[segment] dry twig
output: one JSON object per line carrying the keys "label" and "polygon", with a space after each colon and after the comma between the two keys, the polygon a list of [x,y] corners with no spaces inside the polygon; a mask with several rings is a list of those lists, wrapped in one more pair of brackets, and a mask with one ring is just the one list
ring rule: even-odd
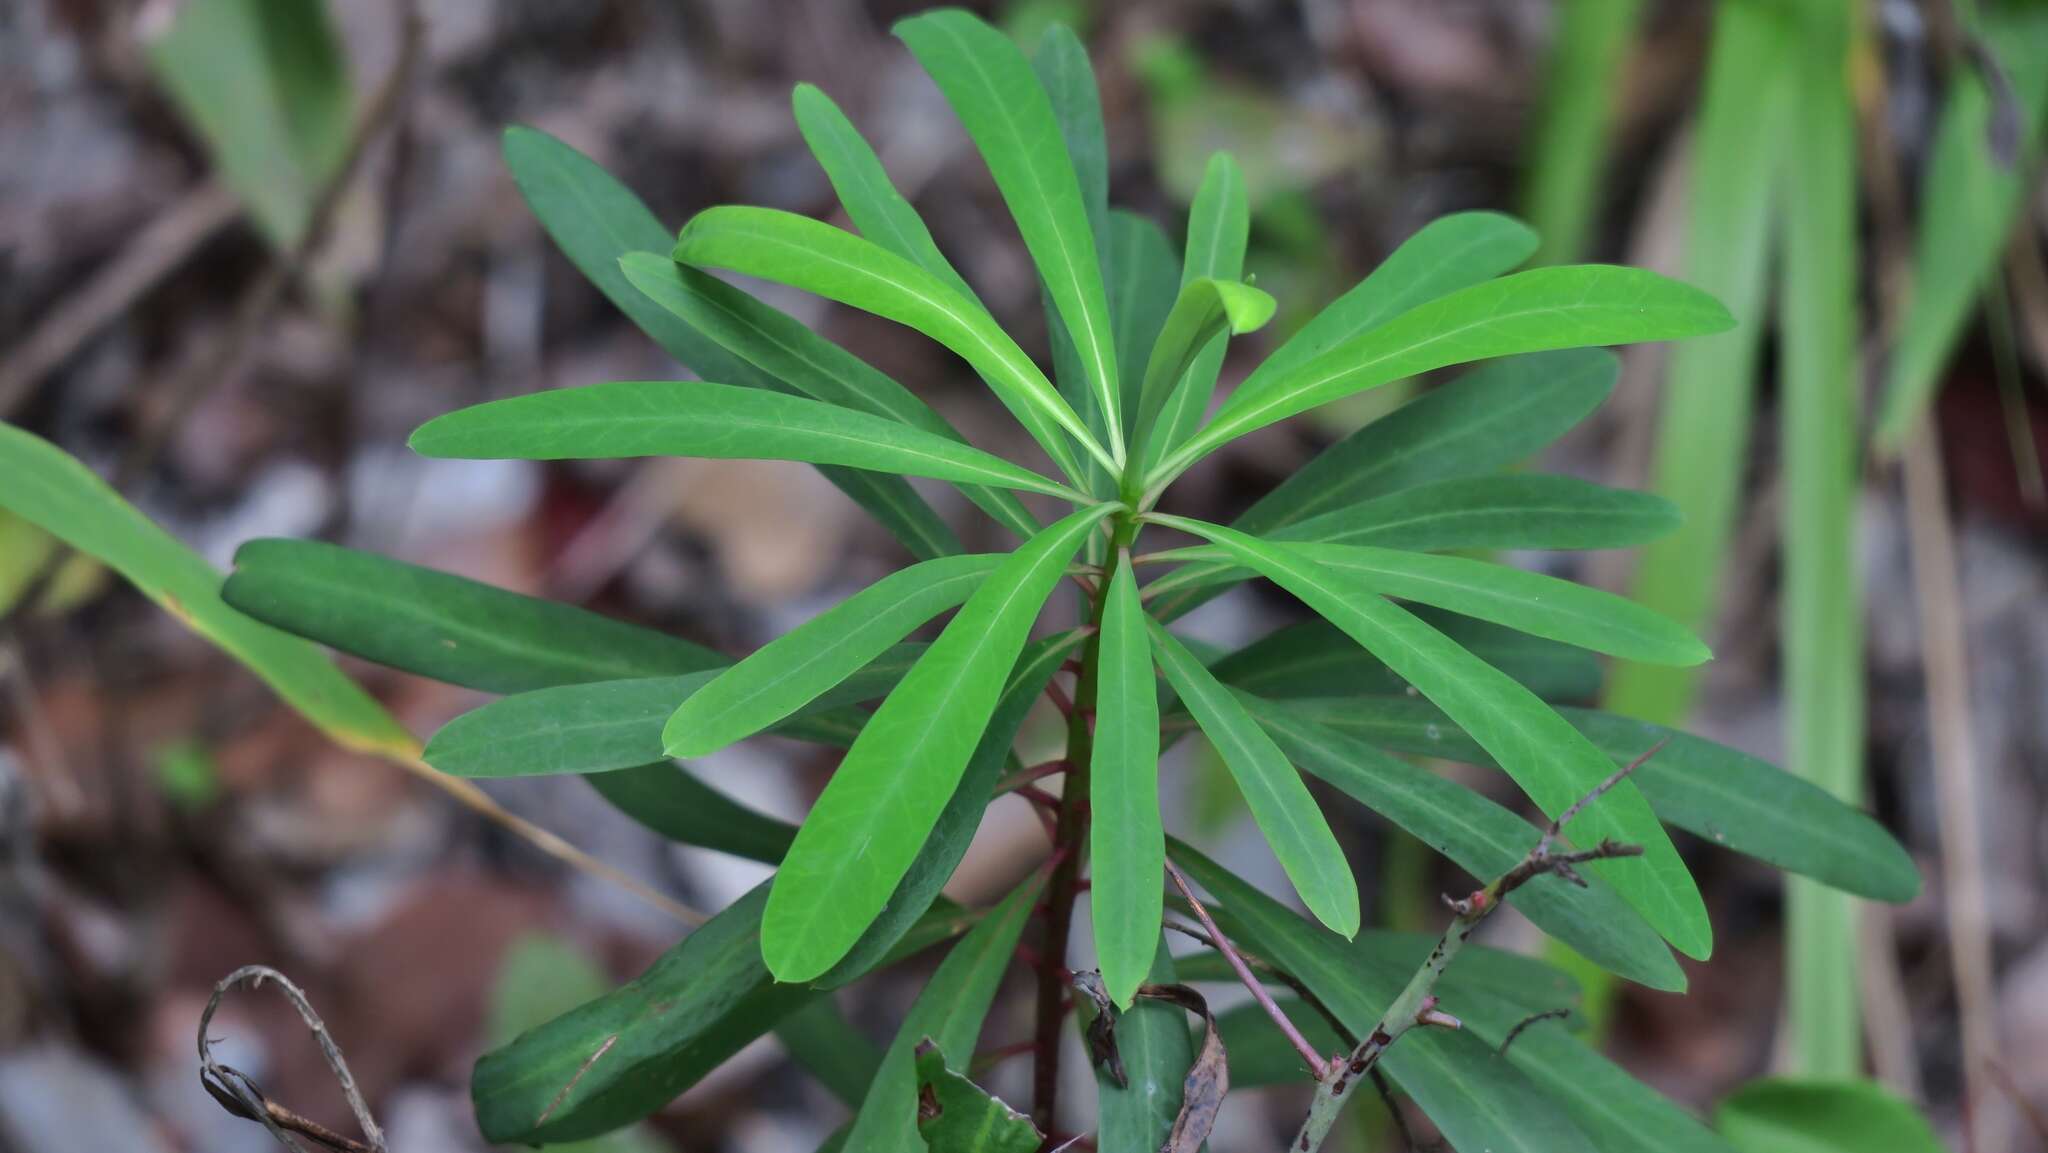
{"label": "dry twig", "polygon": [[[198,1024],[197,1041],[202,1086],[228,1113],[261,1123],[282,1146],[297,1153],[307,1153],[296,1137],[300,1135],[341,1153],[387,1153],[385,1138],[362,1095],[338,1046],[302,991],[283,974],[267,966],[253,965],[239,968],[217,983]],[[248,1076],[212,1057],[209,1024],[227,992],[242,985],[260,989],[267,982],[274,982],[294,1007],[320,1047],[322,1055],[339,1084],[367,1142],[343,1136],[267,1098]]]}

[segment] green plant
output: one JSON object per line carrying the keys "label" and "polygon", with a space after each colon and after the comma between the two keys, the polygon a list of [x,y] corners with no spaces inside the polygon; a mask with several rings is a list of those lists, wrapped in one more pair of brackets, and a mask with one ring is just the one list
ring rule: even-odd
{"label": "green plant", "polygon": [[[1191,212],[1184,264],[1154,223],[1109,208],[1103,130],[1085,51],[1056,28],[1031,59],[975,17],[946,9],[896,26],[966,125],[1013,214],[1045,286],[1054,380],[995,323],[830,98],[801,86],[795,114],[859,234],[765,208],[710,208],[670,237],[633,195],[558,140],[514,128],[504,150],[529,204],[570,259],[662,346],[711,380],[603,383],[493,402],[431,420],[411,440],[427,456],[548,459],[672,455],[794,460],[818,465],[921,559],[737,663],[688,642],[364,553],[311,542],[252,542],[218,596],[211,572],[49,444],[1,429],[2,504],[109,564],[253,666],[333,734],[406,761],[411,739],[300,638],[505,698],[449,723],[424,749],[428,764],[461,777],[572,772],[664,836],[779,864],[775,877],[706,921],[639,978],[529,1030],[480,1061],[472,1085],[480,1126],[491,1141],[546,1145],[589,1138],[642,1119],[771,1028],[857,1112],[837,1149],[1023,1150],[1054,1141],[1065,1006],[1077,1003],[1098,1076],[1098,1149],[1199,1149],[1230,1079],[1222,1034],[1196,984],[1284,980],[1321,1021],[1305,1033],[1278,1002],[1230,1027],[1283,1047],[1318,1094],[1295,1149],[1314,1149],[1359,1083],[1384,1072],[1459,1149],[1727,1149],[1715,1134],[1570,1035],[1568,984],[1543,965],[1464,942],[1502,900],[1605,969],[1659,990],[1685,986],[1670,948],[1705,959],[1712,930],[1665,823],[1823,883],[1884,901],[1911,897],[1918,873],[1880,826],[1821,791],[1750,756],[1657,726],[1551,702],[1585,696],[1599,680],[1593,654],[1690,665],[1708,654],[1687,631],[1619,597],[1443,550],[1630,547],[1673,528],[1673,509],[1658,498],[1506,470],[1598,406],[1617,373],[1602,345],[1712,334],[1730,319],[1705,293],[1643,271],[1590,265],[1515,272],[1537,240],[1514,220],[1479,212],[1439,219],[1277,349],[1206,421],[1225,342],[1266,322],[1274,302],[1240,277],[1247,218],[1243,181],[1228,157],[1213,158]],[[773,280],[912,326],[964,359],[1043,450],[1057,478],[978,450],[904,387],[708,270]],[[1228,527],[1158,511],[1174,480],[1235,438],[1365,389],[1479,359],[1493,361],[1336,444]],[[1362,928],[1353,870],[1298,769],[1398,824],[1482,880],[1441,940]],[[1310,918],[1298,914],[1164,834],[1156,794],[1160,750],[1197,729],[1215,746]],[[676,762],[767,731],[847,750],[801,828],[745,810]],[[964,909],[939,896],[992,798],[1015,791],[1045,807],[1054,843],[1046,861],[991,910]],[[830,1060],[833,990],[957,937],[867,1079]],[[1034,1093],[1027,1119],[968,1081],[983,1019],[1036,923]],[[1189,645],[1166,626],[1202,599],[1258,576],[1322,617],[1226,655]],[[1008,553],[969,555],[905,477],[946,481],[1021,542]],[[1397,755],[1422,754],[1500,767],[1551,822],[1542,827]],[[1064,755],[1026,766],[1011,748],[1027,712],[1044,697],[1068,714]],[[1069,580],[1084,592],[1085,624],[1031,639],[1053,591]],[[1067,946],[1084,879],[1098,948],[1092,966]],[[1169,925],[1209,945],[1191,957],[1166,950]],[[905,639],[948,610],[955,615],[929,644]]]}

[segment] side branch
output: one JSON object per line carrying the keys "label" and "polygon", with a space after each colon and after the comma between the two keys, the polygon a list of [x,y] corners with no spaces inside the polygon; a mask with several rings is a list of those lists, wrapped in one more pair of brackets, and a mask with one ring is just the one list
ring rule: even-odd
{"label": "side branch", "polygon": [[1443,974],[1477,928],[1512,892],[1539,876],[1556,875],[1583,887],[1586,882],[1574,867],[1591,861],[1641,856],[1642,847],[1604,840],[1589,850],[1557,851],[1561,830],[1594,801],[1612,789],[1662,747],[1662,742],[1621,768],[1549,823],[1534,848],[1516,865],[1484,887],[1461,899],[1444,898],[1455,917],[1433,950],[1368,1035],[1348,1056],[1332,1063],[1320,1082],[1308,1116],[1293,1147],[1299,1153],[1313,1153],[1320,1148],[1355,1088],[1375,1072],[1384,1052],[1409,1030],[1419,1027],[1460,1028],[1459,1019],[1439,1009],[1435,990]]}

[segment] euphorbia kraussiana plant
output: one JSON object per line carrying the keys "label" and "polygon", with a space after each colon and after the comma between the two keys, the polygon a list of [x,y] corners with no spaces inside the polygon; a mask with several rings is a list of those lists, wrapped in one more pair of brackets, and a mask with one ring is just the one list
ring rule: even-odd
{"label": "euphorbia kraussiana plant", "polygon": [[[505,155],[530,204],[570,259],[661,345],[708,380],[594,384],[487,403],[428,422],[411,445],[434,457],[568,459],[670,455],[811,462],[882,522],[918,560],[741,660],[586,613],[333,546],[268,540],[244,548],[224,598],[240,611],[334,648],[507,697],[447,725],[426,748],[428,762],[458,776],[583,773],[609,800],[666,836],[778,864],[774,877],[691,933],[643,976],[484,1057],[472,1084],[481,1127],[493,1142],[543,1144],[597,1135],[657,1110],[752,1039],[772,1030],[857,1113],[835,1140],[843,1150],[1026,1150],[1066,1140],[1083,1111],[1055,1108],[1068,1005],[1097,1069],[1096,1148],[1196,1150],[1230,1076],[1224,1033],[1260,1041],[1237,1081],[1314,1080],[1317,1101],[1292,1148],[1315,1148],[1358,1082],[1385,1074],[1460,1150],[1723,1149],[1720,1138],[1571,1036],[1569,984],[1541,964],[1463,943],[1502,898],[1598,965],[1656,989],[1684,987],[1669,948],[1704,960],[1712,937],[1700,896],[1664,824],[1878,900],[1910,897],[1918,874],[1878,825],[1771,765],[1687,735],[1553,702],[1589,696],[1599,655],[1688,664],[1708,654],[1684,629],[1610,594],[1456,552],[1632,547],[1673,527],[1671,507],[1647,495],[1510,470],[1597,406],[1616,379],[1609,345],[1710,335],[1731,323],[1711,297],[1643,270],[1579,265],[1516,272],[1537,239],[1513,219],[1467,212],[1429,224],[1211,405],[1226,341],[1264,325],[1275,303],[1242,275],[1248,220],[1244,182],[1229,156],[1214,156],[1190,213],[1181,256],[1154,221],[1107,207],[1104,132],[1086,51],[1058,28],[1029,57],[973,15],[941,9],[896,25],[978,147],[1037,267],[1048,311],[1053,377],[1000,328],[830,98],[797,88],[796,119],[858,232],[768,208],[716,207],[694,217],[674,242],[633,195],[558,140],[515,128]],[[962,359],[1039,445],[1051,473],[982,452],[899,383],[730,283],[718,271],[781,283],[912,327]],[[1364,389],[1476,360],[1488,362],[1332,446],[1226,527],[1159,511],[1175,480],[1236,438]],[[1362,928],[1354,871],[1298,769],[1412,833],[1482,880],[1440,942]],[[1231,875],[1162,830],[1157,771],[1163,746],[1195,728],[1210,740],[1308,917]],[[740,806],[678,764],[763,732],[847,748],[828,786],[796,830]],[[963,909],[939,895],[993,797],[1014,791],[1044,809],[1047,859],[993,909]],[[1036,969],[1033,1098],[1015,1112],[965,1077],[1001,978],[1023,956]],[[956,937],[873,1071],[830,1050],[854,1044],[830,991]],[[1320,617],[1221,656],[1177,638],[1169,625],[1206,598],[1254,577],[1273,582]],[[971,555],[905,477],[948,482],[1016,539],[1011,551]],[[1396,754],[1497,765],[1552,823],[1544,829]],[[1044,698],[1067,713],[1065,754],[1027,766],[1011,750],[1027,710]],[[1082,590],[1086,623],[1033,639],[1034,625],[1063,582]],[[1194,985],[1220,980],[1250,985],[1259,1001],[1217,1024]],[[1085,888],[1095,953],[1070,948],[1070,923]],[[929,645],[905,639],[951,610]],[[1196,949],[1169,953],[1167,927]]]}

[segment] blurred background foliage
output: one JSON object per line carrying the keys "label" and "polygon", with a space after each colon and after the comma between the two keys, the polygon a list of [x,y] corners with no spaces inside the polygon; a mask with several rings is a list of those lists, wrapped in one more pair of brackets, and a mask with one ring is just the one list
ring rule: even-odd
{"label": "blurred background foliage", "polygon": [[[1740,1148],[2048,1150],[2036,1104],[2048,1098],[2048,577],[2041,453],[2048,344],[2041,139],[2048,112],[2048,4],[1947,0],[1023,0],[980,6],[1028,44],[1055,20],[1082,31],[1103,81],[1114,197],[1177,231],[1211,150],[1238,156],[1255,214],[1247,270],[1282,303],[1277,321],[1225,365],[1225,385],[1428,219],[1461,208],[1516,211],[1544,236],[1540,259],[1646,264],[1715,291],[1744,323],[1729,335],[1631,354],[1617,399],[1546,459],[1548,469],[1663,492],[1687,509],[1687,526],[1640,560],[1591,553],[1571,575],[1624,591],[1698,628],[1720,657],[1703,671],[1616,666],[1600,692],[1606,705],[1749,748],[1875,811],[1913,850],[1930,882],[1918,903],[1883,913],[1721,855],[1694,857],[1722,942],[1682,999],[1586,979],[1590,1027],[1640,1076],[1706,1111]],[[450,465],[406,455],[403,434],[429,415],[498,395],[675,372],[545,241],[497,159],[504,124],[542,126],[619,172],[671,226],[711,203],[749,202],[826,215],[833,200],[787,114],[790,85],[816,81],[860,121],[953,260],[1013,332],[1040,326],[1036,284],[989,181],[930,85],[883,31],[916,4],[827,0],[416,0],[13,0],[0,15],[0,416],[63,443],[218,564],[253,535],[316,535],[586,605],[741,652],[888,570],[894,546],[809,470],[744,462]],[[479,1150],[464,1083],[474,1054],[639,969],[675,931],[625,894],[555,864],[389,768],[329,746],[226,661],[32,527],[0,514],[0,1150],[263,1149],[269,1138],[220,1112],[193,1084],[190,1033],[212,980],[246,960],[272,960],[312,991],[404,1151]],[[808,1149],[844,1109],[764,1042],[647,1125],[590,1149]],[[537,779],[493,783],[492,797],[665,892],[719,907],[760,879],[757,866],[660,842],[575,788]],[[1383,389],[1250,439],[1186,482],[1183,511],[1228,519],[1317,449],[1432,382]],[[917,389],[986,448],[1018,448],[956,365],[888,325],[793,297],[776,300]],[[1420,845],[1355,809],[1334,809],[1378,924],[1425,929],[1454,877]],[[258,1001],[222,1015],[239,1058],[280,1100],[329,1102],[324,1071],[288,1016]],[[1226,849],[1252,846],[1219,767],[1198,747],[1167,767],[1168,821]],[[746,801],[797,816],[830,766],[780,744],[715,757]],[[995,810],[950,892],[984,901],[1035,846],[1023,806]],[[1301,1110],[1298,1089],[1231,1099],[1212,1148],[1261,1148]],[[1191,619],[1207,640],[1235,645],[1292,618],[1283,598],[1244,589]],[[473,695],[382,671],[360,670],[417,732],[475,704]],[[864,1036],[833,1039],[848,1054],[889,1033],[915,984],[846,1006]],[[1385,1117],[1360,1109],[1353,1148],[1392,1148]],[[1538,947],[1526,924],[1502,924],[1500,942]]]}

